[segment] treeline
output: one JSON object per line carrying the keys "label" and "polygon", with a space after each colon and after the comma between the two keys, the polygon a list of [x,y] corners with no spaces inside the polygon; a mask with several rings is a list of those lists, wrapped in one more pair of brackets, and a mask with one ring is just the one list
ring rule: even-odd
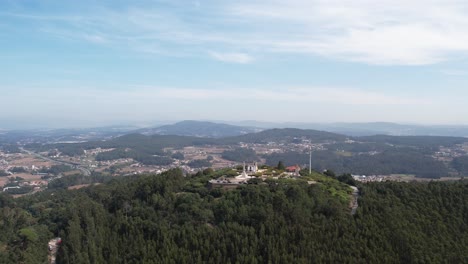
{"label": "treeline", "polygon": [[38,171],[41,173],[47,173],[55,175],[60,175],[58,174],[71,171],[74,169],[70,166],[61,164],[62,165],[54,165],[49,168],[45,167],[42,168]]}
{"label": "treeline", "polygon": [[461,156],[453,159],[451,163],[451,166],[456,170],[463,176],[468,176],[468,156]]}
{"label": "treeline", "polygon": [[196,160],[192,160],[186,164],[192,168],[203,168],[210,167],[212,165],[210,161],[207,159],[194,159]]}
{"label": "treeline", "polygon": [[257,133],[252,133],[244,135],[233,137],[224,138],[217,141],[220,144],[236,144],[240,142],[249,143],[262,143],[275,142],[290,143],[294,142],[298,143],[297,139],[301,139],[303,138],[315,142],[342,141],[346,140],[347,136],[328,132],[315,130],[290,128],[279,129],[271,129],[262,131]]}
{"label": "treeline", "polygon": [[16,144],[2,144],[0,148],[3,152],[8,153],[20,153],[21,151],[18,145]]}
{"label": "treeline", "polygon": [[14,195],[21,194],[25,194],[29,193],[34,190],[32,189],[35,187],[31,186],[23,186],[20,188],[11,188],[5,191],[6,193]]}
{"label": "treeline", "polygon": [[14,168],[10,168],[9,171],[13,173],[25,173],[28,171],[23,167],[12,167]]}
{"label": "treeline", "polygon": [[227,160],[241,162],[245,162],[245,161],[249,162],[258,161],[259,158],[254,150],[249,148],[237,148],[233,150],[227,150],[222,153],[222,158]]}
{"label": "treeline", "polygon": [[[444,163],[435,160],[430,156],[422,154],[417,150],[409,148],[399,148],[387,150],[373,155],[366,154],[346,156],[340,155],[334,151],[314,151],[312,154],[312,167],[317,170],[321,171],[332,168],[338,173],[343,173],[350,172],[354,174],[361,174],[368,175],[381,174],[385,175],[392,174],[413,174],[418,177],[433,178],[437,178],[444,177],[449,175],[449,169]],[[309,164],[309,157],[308,153],[291,152],[285,153],[275,153],[265,156],[267,165],[274,166],[281,160],[286,164]]]}
{"label": "treeline", "polygon": [[[101,185],[70,192],[58,189],[15,200],[0,195],[0,262],[5,263],[41,263],[46,261],[46,243],[51,237],[60,236],[63,241],[58,257],[58,263],[364,263],[468,263],[468,183],[464,181],[449,183],[436,182],[426,183],[398,183],[392,182],[376,183],[360,186],[361,196],[356,216],[351,215],[347,204],[332,196],[322,183],[311,185],[302,180],[270,180],[266,183],[244,185],[234,190],[211,189],[206,187],[207,180],[218,176],[226,171],[217,172],[208,169],[195,175],[186,177],[180,170],[172,170],[160,175],[118,178]],[[331,177],[322,175],[331,181],[336,181]]]}
{"label": "treeline", "polygon": [[135,151],[134,151],[127,149],[114,149],[114,150],[98,153],[96,156],[96,161],[106,161],[120,159],[133,158],[131,157],[135,155]]}
{"label": "treeline", "polygon": [[100,183],[104,183],[109,182],[113,179],[115,179],[115,177],[113,176],[109,176],[101,174],[102,173],[93,172],[90,176],[86,176],[82,174],[77,174],[71,175],[64,177],[58,178],[53,180],[48,183],[48,188],[51,189],[65,189],[72,186],[85,184]]}
{"label": "treeline", "polygon": [[468,139],[463,137],[456,137],[434,136],[399,136],[379,135],[374,136],[370,136],[358,137],[354,138],[359,141],[389,144],[401,146],[411,146],[419,148],[429,148],[435,151],[441,146],[452,147],[458,144],[462,144],[468,141]]}

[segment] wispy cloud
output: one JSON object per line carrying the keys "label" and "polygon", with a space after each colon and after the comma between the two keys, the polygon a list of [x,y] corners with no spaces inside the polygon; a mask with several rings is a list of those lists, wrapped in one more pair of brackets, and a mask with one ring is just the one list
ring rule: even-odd
{"label": "wispy cloud", "polygon": [[[275,54],[296,53],[371,64],[396,65],[426,65],[468,56],[468,16],[465,15],[468,10],[468,2],[452,0],[440,1],[423,1],[383,0],[378,2],[365,0],[352,1],[306,0],[281,1],[277,0],[255,0],[253,1],[213,2],[208,6],[198,2],[191,5],[182,5],[172,2],[167,2],[162,6],[148,4],[146,8],[138,7],[101,7],[87,15],[70,13],[65,15],[5,14],[20,19],[29,19],[38,21],[40,26],[50,26],[57,27],[56,32],[68,32],[67,37],[80,39],[94,43],[125,46],[138,51],[156,50],[160,53],[173,54],[182,53],[186,56],[199,56],[205,54],[214,59],[227,62],[248,63],[259,53]],[[222,50],[222,53],[206,53],[206,50]]]}
{"label": "wispy cloud", "polygon": [[290,32],[285,39],[278,38],[271,42],[271,48],[279,51],[315,54],[338,59],[363,62],[373,64],[391,64],[416,65],[431,64],[450,59],[456,54],[464,56],[468,55],[468,46],[464,45],[468,39],[468,19],[465,15],[468,5],[459,1],[343,1],[309,1],[293,0],[288,2],[278,1],[256,1],[255,3],[237,4],[233,7],[233,12],[242,17],[247,17],[255,21],[268,20],[273,26],[285,22]]}
{"label": "wispy cloud", "polygon": [[[319,86],[262,88],[254,87],[219,87],[215,89],[211,87],[203,88],[170,87],[146,85],[131,85],[131,89],[116,89],[110,90],[103,88],[84,86],[64,89],[33,86],[37,92],[31,92],[29,88],[13,88],[3,94],[15,102],[17,97],[30,96],[40,102],[52,103],[69,99],[80,104],[92,102],[107,103],[118,106],[123,103],[130,105],[137,103],[144,105],[153,105],[149,102],[162,101],[174,102],[174,100],[184,100],[205,102],[221,100],[228,100],[234,103],[247,101],[267,105],[276,105],[282,103],[317,103],[351,105],[386,105],[390,106],[407,105],[429,105],[433,104],[432,100],[419,96],[398,95],[385,93],[379,93],[351,87],[323,87]],[[112,98],[108,94],[112,92]]]}
{"label": "wispy cloud", "polygon": [[210,52],[210,54],[214,59],[225,62],[237,63],[244,64],[249,63],[253,61],[253,59],[250,55],[243,53],[226,53]]}
{"label": "wispy cloud", "polygon": [[468,76],[468,72],[467,70],[451,69],[442,69],[444,70],[440,70],[440,74],[441,73],[445,75],[452,76]]}
{"label": "wispy cloud", "polygon": [[243,101],[252,101],[265,104],[286,102],[297,103],[324,103],[350,105],[391,105],[395,106],[402,105],[428,105],[433,104],[431,100],[419,97],[399,96],[367,91],[361,89],[345,87],[292,87],[272,89],[252,88],[233,88],[225,87],[221,89],[212,89],[208,88],[202,89],[189,88],[141,86],[136,86],[134,91],[124,91],[120,94],[125,98],[132,98],[138,100],[146,98],[163,99],[192,100],[201,100],[206,101],[223,99],[227,99],[240,102]]}

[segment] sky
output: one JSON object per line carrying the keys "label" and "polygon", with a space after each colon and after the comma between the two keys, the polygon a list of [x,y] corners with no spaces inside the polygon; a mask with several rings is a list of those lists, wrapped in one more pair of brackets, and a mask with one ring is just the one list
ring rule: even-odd
{"label": "sky", "polygon": [[167,0],[105,1],[86,0],[74,1],[50,0],[1,0],[0,6],[0,127],[59,127],[102,126],[122,124],[152,124],[159,120],[257,120],[261,121],[323,123],[340,122],[392,122],[422,124],[468,124],[468,1],[394,0],[364,1],[306,0],[171,1]]}

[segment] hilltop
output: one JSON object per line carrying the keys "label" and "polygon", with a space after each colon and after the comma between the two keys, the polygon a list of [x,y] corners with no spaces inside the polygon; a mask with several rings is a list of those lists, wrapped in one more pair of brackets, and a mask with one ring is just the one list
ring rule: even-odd
{"label": "hilltop", "polygon": [[[3,193],[0,197],[0,263],[44,263],[47,258],[47,243],[51,238],[60,237],[62,242],[57,256],[58,263],[199,263],[372,263],[423,263],[434,262],[465,263],[468,259],[467,242],[468,244],[466,206],[468,186],[466,180],[450,183],[405,183],[387,182],[358,185],[361,193],[356,214],[352,214],[349,205],[351,189],[333,177],[316,173],[295,179],[269,179],[264,182],[253,181],[230,190],[212,189],[206,186],[207,181],[229,173],[233,169],[210,170],[188,175],[175,168],[160,175],[147,175],[114,178],[100,184],[76,190],[66,190],[66,185],[54,187],[42,192],[15,200]],[[309,177],[318,183],[308,184]]]}
{"label": "hilltop", "polygon": [[161,135],[169,135],[190,136],[212,138],[219,138],[235,136],[261,131],[262,129],[251,127],[230,125],[226,124],[202,121],[186,120],[173,124],[169,125],[165,125],[154,128],[148,128],[140,129],[133,132],[140,133],[146,135],[152,135],[156,134]]}

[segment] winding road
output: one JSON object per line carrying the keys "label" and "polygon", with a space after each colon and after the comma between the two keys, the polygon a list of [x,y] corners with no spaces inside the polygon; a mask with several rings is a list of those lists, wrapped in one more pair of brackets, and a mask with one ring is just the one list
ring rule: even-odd
{"label": "winding road", "polygon": [[57,163],[70,166],[75,168],[81,171],[85,176],[89,176],[91,175],[91,171],[88,169],[84,167],[77,165],[73,163],[63,161],[59,160],[52,159],[48,157],[41,155],[32,151],[27,150],[23,148],[20,148],[20,150],[27,153],[31,155],[33,155],[41,159]]}

